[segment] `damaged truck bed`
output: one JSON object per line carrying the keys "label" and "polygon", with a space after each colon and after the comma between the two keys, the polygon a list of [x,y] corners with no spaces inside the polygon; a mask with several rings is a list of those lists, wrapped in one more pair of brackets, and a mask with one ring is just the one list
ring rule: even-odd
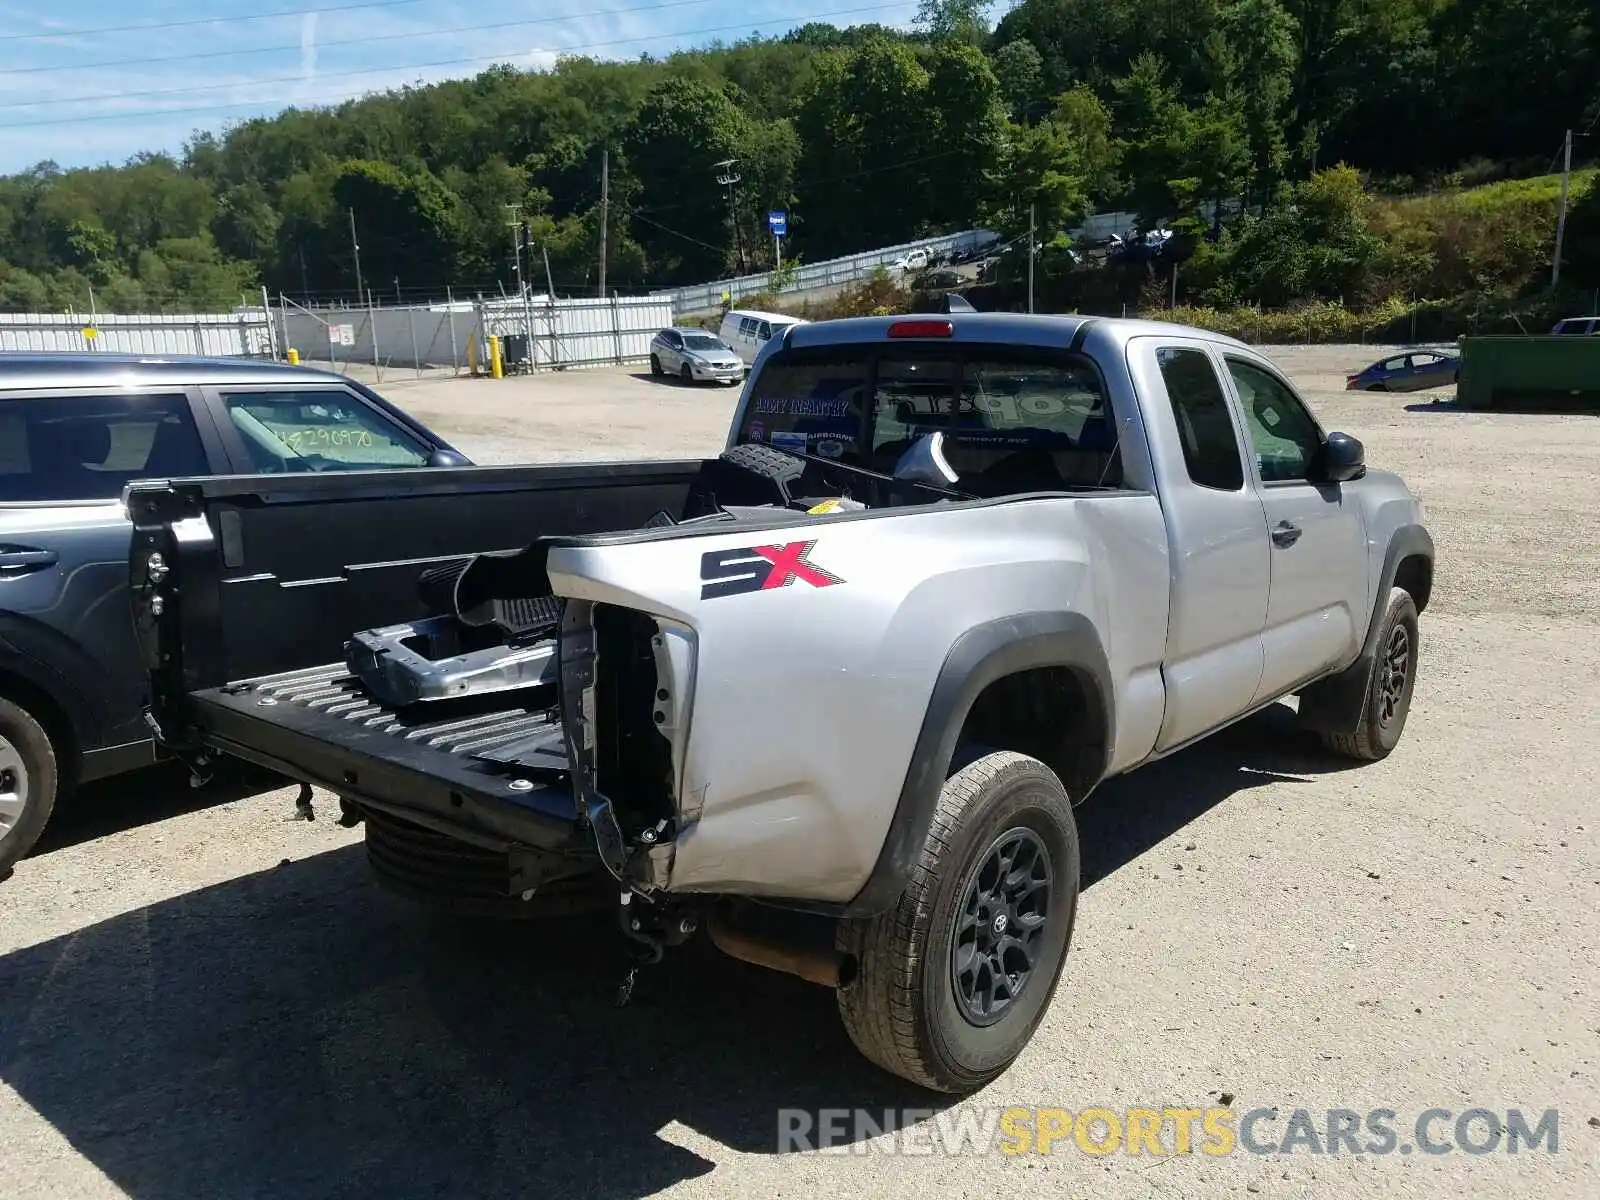
{"label": "damaged truck bed", "polygon": [[698,461],[155,481],[131,485],[133,616],[151,681],[150,720],[162,745],[204,773],[219,754],[240,757],[336,794],[348,822],[361,822],[377,877],[428,903],[531,915],[605,902],[646,961],[703,929],[728,953],[832,986],[853,1043],[883,1068],[936,1091],[972,1091],[1004,1071],[1034,1034],[1060,978],[1077,911],[1080,857],[1074,808],[1104,779],[1176,751],[1285,696],[1299,696],[1299,721],[1340,755],[1381,759],[1399,742],[1414,683],[1419,616],[1431,593],[1433,549],[1418,503],[1397,476],[1368,468],[1359,441],[1323,428],[1270,361],[1241,343],[1199,330],[1145,322],[955,313],[812,323],[786,329],[757,356],[722,454]]}

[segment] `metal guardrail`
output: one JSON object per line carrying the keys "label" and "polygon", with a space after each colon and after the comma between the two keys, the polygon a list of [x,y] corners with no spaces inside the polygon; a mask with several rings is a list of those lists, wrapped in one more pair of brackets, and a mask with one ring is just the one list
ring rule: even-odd
{"label": "metal guardrail", "polygon": [[[999,242],[999,234],[986,230],[973,229],[942,236],[923,239],[815,263],[802,263],[794,269],[778,294],[792,294],[854,283],[870,277],[877,268],[891,265],[914,249],[946,252]],[[772,272],[726,279],[657,293],[653,296],[670,299],[675,314],[682,317],[710,312],[744,297],[772,292]],[[1114,235],[1129,236],[1139,223],[1138,214],[1128,211],[1093,213],[1069,233],[1075,242],[1102,242]],[[1216,206],[1209,202],[1201,206],[1201,216],[1210,221]],[[1237,211],[1238,201],[1224,202],[1224,212]]]}
{"label": "metal guardrail", "polygon": [[[870,277],[877,268],[891,266],[901,257],[917,249],[946,252],[973,247],[997,240],[999,235],[989,231],[975,229],[937,237],[927,238],[816,263],[800,263],[789,275],[781,293],[788,294],[853,283]],[[771,272],[716,281],[653,294],[652,298],[670,300],[674,313],[683,316],[713,311],[724,304],[773,290]]]}

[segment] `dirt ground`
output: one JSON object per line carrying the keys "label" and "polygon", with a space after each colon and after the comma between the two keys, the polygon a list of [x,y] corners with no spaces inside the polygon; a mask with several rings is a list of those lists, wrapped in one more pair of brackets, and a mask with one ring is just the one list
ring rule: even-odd
{"label": "dirt ground", "polygon": [[[1438,578],[1422,626],[1421,674],[1403,743],[1383,764],[1349,768],[1308,748],[1281,705],[1181,755],[1106,785],[1080,811],[1087,886],[1063,985],[1037,1038],[1014,1068],[980,1095],[948,1108],[879,1074],[854,1055],[825,991],[690,946],[643,974],[629,1007],[613,1007],[619,950],[609,928],[584,919],[506,932],[433,919],[374,889],[355,830],[292,821],[291,791],[189,791],[182,777],[157,772],[79,797],[0,896],[0,1191],[25,1197],[683,1196],[991,1197],[1013,1188],[1069,1197],[1594,1197],[1600,1162],[1600,682],[1600,419],[1589,415],[1462,413],[1442,394],[1345,394],[1342,376],[1383,352],[1371,347],[1272,350],[1328,422],[1363,439],[1371,463],[1403,472],[1425,501],[1438,548]],[[992,1121],[1002,1107],[1204,1109],[1278,1110],[1253,1129],[1257,1144],[1282,1140],[1303,1107],[1322,1144],[1330,1109],[1391,1110],[1402,1145],[1426,1109],[1449,1110],[1430,1130],[1448,1153],[1260,1153],[1092,1156],[1068,1136],[1048,1155],[990,1150],[954,1162],[892,1135],[851,1141],[845,1153],[779,1152],[779,1109],[940,1108],[915,1119],[936,1150],[951,1121]],[[385,381],[384,390],[482,460],[704,455],[719,448],[736,391],[678,386],[611,370],[503,381]],[[1473,1107],[1537,1120],[1558,1109],[1558,1145],[1518,1151],[1483,1117],[1459,1141],[1454,1118]]]}

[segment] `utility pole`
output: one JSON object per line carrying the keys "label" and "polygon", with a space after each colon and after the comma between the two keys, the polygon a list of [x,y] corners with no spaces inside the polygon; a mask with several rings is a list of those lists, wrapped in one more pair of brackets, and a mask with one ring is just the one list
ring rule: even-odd
{"label": "utility pole", "polygon": [[1570,127],[1565,134],[1563,154],[1563,170],[1556,233],[1551,286],[1553,291],[1557,287],[1559,280],[1570,184],[1571,162],[1573,135]]}
{"label": "utility pole", "polygon": [[520,215],[521,204],[513,203],[508,203],[503,206],[509,210],[510,215],[507,223],[511,229],[513,236],[514,262],[519,294],[523,291],[521,255],[520,230],[521,226]]}
{"label": "utility pole", "polygon": [[1036,244],[1035,203],[1030,203],[1029,212],[1027,310],[1031,315],[1035,310],[1034,299],[1034,285]]}
{"label": "utility pole", "polygon": [[718,184],[726,188],[729,208],[729,217],[735,243],[739,273],[744,275],[746,264],[741,230],[738,222],[735,187],[741,180],[741,176],[734,170],[737,159],[728,159],[715,164]]}
{"label": "utility pole", "polygon": [[542,241],[540,247],[547,280],[547,291],[546,310],[550,341],[549,350],[552,365],[559,365],[559,341],[554,307],[556,299],[550,266],[547,245]]}
{"label": "utility pole", "polygon": [[602,299],[606,296],[607,240],[609,217],[609,149],[602,149],[602,173],[601,220],[599,243],[599,273],[598,294]]}
{"label": "utility pole", "polygon": [[349,218],[353,255],[356,275],[357,289],[357,301],[359,305],[361,299],[366,293],[363,285],[359,257],[359,245],[357,240],[355,220],[352,207],[347,210]]}

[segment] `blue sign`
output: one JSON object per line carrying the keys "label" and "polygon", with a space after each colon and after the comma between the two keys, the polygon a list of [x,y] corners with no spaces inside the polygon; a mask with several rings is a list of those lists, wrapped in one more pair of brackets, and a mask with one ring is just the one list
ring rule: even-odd
{"label": "blue sign", "polygon": [[767,216],[769,228],[772,234],[777,237],[782,237],[786,235],[787,225],[787,213],[782,211],[770,211]]}

